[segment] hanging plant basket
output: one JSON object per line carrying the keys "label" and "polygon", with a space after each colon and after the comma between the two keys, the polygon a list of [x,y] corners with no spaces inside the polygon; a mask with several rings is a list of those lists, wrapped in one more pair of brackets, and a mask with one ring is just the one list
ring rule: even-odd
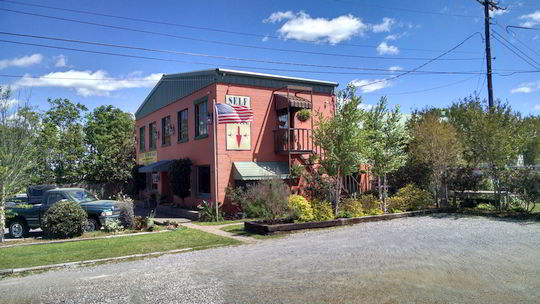
{"label": "hanging plant basket", "polygon": [[311,111],[307,109],[303,109],[299,111],[298,111],[296,115],[299,121],[304,122],[310,119],[311,115]]}

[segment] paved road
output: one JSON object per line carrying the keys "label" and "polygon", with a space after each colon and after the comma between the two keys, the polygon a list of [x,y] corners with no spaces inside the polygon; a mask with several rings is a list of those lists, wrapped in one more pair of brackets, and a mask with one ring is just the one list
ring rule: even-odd
{"label": "paved road", "polygon": [[0,281],[0,302],[9,303],[283,303],[540,303],[540,224],[496,220],[477,217],[457,217],[451,216],[410,218],[295,234],[284,238],[268,240],[254,244],[192,252],[145,260],[58,271]]}

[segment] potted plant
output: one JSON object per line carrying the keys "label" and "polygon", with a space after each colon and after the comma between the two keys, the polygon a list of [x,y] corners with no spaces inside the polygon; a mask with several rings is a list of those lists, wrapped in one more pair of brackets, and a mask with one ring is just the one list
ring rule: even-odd
{"label": "potted plant", "polygon": [[311,111],[308,109],[303,109],[299,111],[298,111],[296,115],[297,119],[302,122],[304,122],[310,119],[311,115]]}

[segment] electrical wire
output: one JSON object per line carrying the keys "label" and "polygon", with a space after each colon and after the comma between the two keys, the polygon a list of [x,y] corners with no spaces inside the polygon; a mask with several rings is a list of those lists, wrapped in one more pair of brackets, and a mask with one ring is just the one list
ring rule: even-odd
{"label": "electrical wire", "polygon": [[[199,42],[230,46],[283,52],[307,54],[312,55],[317,55],[352,58],[372,59],[383,60],[413,60],[422,61],[427,60],[430,58],[414,57],[385,57],[377,56],[357,55],[334,53],[321,52],[292,49],[277,48],[252,45],[236,43],[214,40],[184,36],[153,31],[136,29],[122,26],[118,26],[94,22],[85,21],[67,18],[20,11],[10,9],[0,8],[0,11],[5,11],[20,14],[63,21],[88,25],[109,28],[118,30],[134,32],[166,37]],[[468,60],[475,60],[480,58],[446,58],[448,59],[441,59],[447,61]]]}
{"label": "electrical wire", "polygon": [[453,86],[470,80],[476,77],[477,76],[471,76],[473,77],[468,77],[464,79],[454,82],[453,82],[443,85],[420,90],[403,92],[387,94],[369,93],[362,94],[365,95],[388,96],[403,95],[407,95],[420,93],[439,89]]}
{"label": "electrical wire", "polygon": [[507,45],[500,39],[499,39],[497,35],[496,35],[492,37],[499,42],[502,45],[513,53],[518,57],[531,66],[537,70],[539,70],[537,66],[530,62],[518,53],[511,48],[511,47]]}
{"label": "electrical wire", "polygon": [[500,38],[504,40],[507,44],[511,46],[516,50],[533,62],[538,66],[540,65],[538,62],[529,56],[514,44],[510,41],[505,38],[500,34],[497,32],[493,30],[491,31],[495,34]]}
{"label": "electrical wire", "polygon": [[[26,6],[43,8],[74,13],[118,19],[122,20],[126,20],[151,24],[163,25],[183,28],[187,28],[195,30],[211,31],[213,32],[238,35],[254,37],[265,39],[281,39],[281,37],[273,35],[250,33],[237,31],[227,30],[220,28],[203,27],[199,26],[175,23],[171,22],[161,21],[123,16],[108,14],[92,11],[79,10],[45,5],[34,4],[18,1],[4,0],[0,0],[0,2],[8,3]],[[345,46],[369,48],[377,48],[377,45],[367,45],[341,42],[339,45]],[[426,52],[441,52],[442,50],[407,48],[400,48],[403,50]],[[477,52],[465,51],[458,51],[457,53],[475,53]]]}
{"label": "electrical wire", "polygon": [[[57,41],[82,44],[118,48],[126,49],[170,54],[191,56],[236,61],[261,63],[270,64],[300,66],[333,69],[353,70],[370,71],[374,71],[395,72],[389,69],[371,68],[364,68],[345,66],[321,65],[317,64],[303,63],[284,61],[278,61],[258,59],[238,57],[233,57],[217,55],[179,51],[160,49],[155,49],[135,46],[114,44],[80,40],[68,39],[64,38],[25,34],[0,31],[0,35],[4,35],[22,37]],[[10,42],[6,40],[0,40],[4,42]],[[454,73],[452,72],[441,72],[444,73]]]}

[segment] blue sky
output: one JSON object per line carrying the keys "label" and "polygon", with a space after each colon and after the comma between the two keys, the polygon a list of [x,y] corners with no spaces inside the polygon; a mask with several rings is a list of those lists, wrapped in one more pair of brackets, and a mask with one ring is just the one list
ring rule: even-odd
{"label": "blue sky", "polygon": [[[0,42],[0,84],[13,86],[20,92],[14,95],[22,100],[29,96],[31,103],[43,110],[47,108],[46,98],[67,98],[84,104],[91,109],[104,104],[110,104],[134,113],[162,73],[175,73],[219,67],[240,69],[259,72],[334,81],[342,87],[350,83],[356,84],[367,105],[374,104],[381,95],[387,95],[391,105],[399,104],[403,112],[427,106],[445,106],[477,90],[483,99],[487,96],[485,76],[478,73],[485,72],[484,44],[480,35],[474,35],[461,46],[441,59],[467,59],[463,60],[436,60],[419,71],[460,72],[456,74],[410,74],[394,79],[387,79],[419,66],[452,48],[475,32],[484,33],[483,8],[474,0],[422,1],[334,1],[330,0],[290,1],[133,1],[43,1],[21,0],[21,2],[192,26],[211,30],[139,22],[0,1],[0,8],[139,30],[161,33],[156,35],[77,23],[0,10],[0,32],[7,32],[201,54],[248,59],[243,61],[208,57],[143,51],[20,37],[1,34],[0,39],[28,43],[175,60],[170,62],[87,53]],[[492,29],[499,34],[530,57],[526,63],[493,38],[494,97],[509,101],[513,108],[525,114],[540,115],[540,73],[521,73],[509,75],[514,71],[534,71],[540,60],[540,31],[513,30],[513,34],[505,31],[507,24],[540,27],[540,2],[532,0],[509,0],[500,2],[508,10],[494,13]],[[213,43],[168,37],[162,34],[217,41]],[[227,44],[249,45],[257,48],[233,46]],[[301,65],[279,64],[274,62],[294,63]],[[320,54],[308,54],[295,51],[315,52]]]}

